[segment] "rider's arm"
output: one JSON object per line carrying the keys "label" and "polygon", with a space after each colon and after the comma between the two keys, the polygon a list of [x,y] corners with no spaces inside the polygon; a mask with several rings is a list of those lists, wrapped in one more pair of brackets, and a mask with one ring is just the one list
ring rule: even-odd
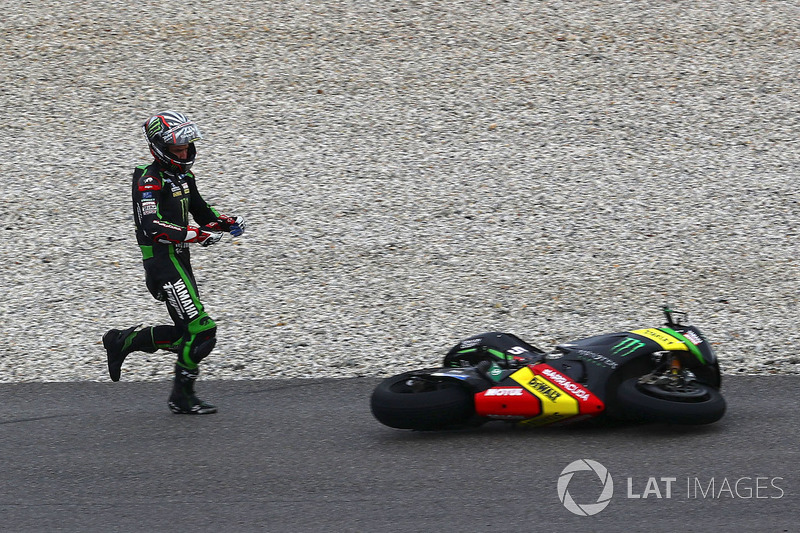
{"label": "rider's arm", "polygon": [[189,211],[192,215],[193,219],[200,225],[206,225],[217,221],[221,214],[203,199],[198,190],[194,176],[191,172],[186,174],[186,180],[190,190],[190,198]]}

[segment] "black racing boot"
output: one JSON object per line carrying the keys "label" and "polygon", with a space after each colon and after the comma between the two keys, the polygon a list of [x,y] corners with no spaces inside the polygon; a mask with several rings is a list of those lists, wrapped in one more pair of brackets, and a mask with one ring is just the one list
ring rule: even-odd
{"label": "black racing boot", "polygon": [[133,346],[133,340],[136,335],[135,330],[140,326],[135,326],[124,330],[111,329],[103,335],[102,340],[104,346],[107,352],[108,368],[109,374],[113,382],[119,381],[121,372],[121,367],[127,355],[134,351]]}
{"label": "black racing boot", "polygon": [[187,369],[177,365],[175,367],[175,377],[172,391],[168,403],[170,409],[173,413],[180,414],[211,414],[217,412],[217,408],[214,406],[197,398],[194,391],[194,384],[198,376],[198,369]]}

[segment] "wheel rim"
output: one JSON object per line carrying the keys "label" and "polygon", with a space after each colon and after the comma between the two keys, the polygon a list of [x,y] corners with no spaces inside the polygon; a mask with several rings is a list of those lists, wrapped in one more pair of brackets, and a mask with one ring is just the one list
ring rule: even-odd
{"label": "wheel rim", "polygon": [[686,383],[665,383],[661,384],[643,383],[638,383],[637,388],[644,393],[654,397],[666,399],[671,401],[692,402],[699,402],[707,399],[708,395],[706,390],[693,381]]}

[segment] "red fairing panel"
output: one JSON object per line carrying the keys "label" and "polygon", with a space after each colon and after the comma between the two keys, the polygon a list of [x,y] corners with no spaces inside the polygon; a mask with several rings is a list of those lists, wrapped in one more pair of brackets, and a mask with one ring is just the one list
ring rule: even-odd
{"label": "red fairing panel", "polygon": [[605,408],[604,403],[590,391],[564,374],[545,364],[532,366],[531,368],[534,375],[541,376],[557,386],[561,390],[578,401],[579,414],[586,414],[594,416],[602,412]]}
{"label": "red fairing panel", "polygon": [[531,393],[520,387],[494,387],[475,395],[476,412],[478,416],[497,418],[525,419],[539,415],[542,409],[540,400]]}

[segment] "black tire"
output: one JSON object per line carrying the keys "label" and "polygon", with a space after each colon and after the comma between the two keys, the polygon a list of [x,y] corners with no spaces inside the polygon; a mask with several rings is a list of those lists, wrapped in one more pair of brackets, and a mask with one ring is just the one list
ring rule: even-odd
{"label": "black tire", "polygon": [[617,399],[620,410],[626,418],[637,421],[692,425],[710,424],[717,421],[725,414],[726,402],[717,389],[704,383],[694,382],[684,390],[679,392],[671,391],[652,385],[645,385],[638,383],[638,378],[632,378],[622,382],[617,391]]}
{"label": "black tire", "polygon": [[474,396],[466,387],[454,381],[443,381],[410,372],[385,379],[375,389],[371,398],[371,407],[374,417],[383,424],[397,429],[436,430],[464,426],[474,413]]}

